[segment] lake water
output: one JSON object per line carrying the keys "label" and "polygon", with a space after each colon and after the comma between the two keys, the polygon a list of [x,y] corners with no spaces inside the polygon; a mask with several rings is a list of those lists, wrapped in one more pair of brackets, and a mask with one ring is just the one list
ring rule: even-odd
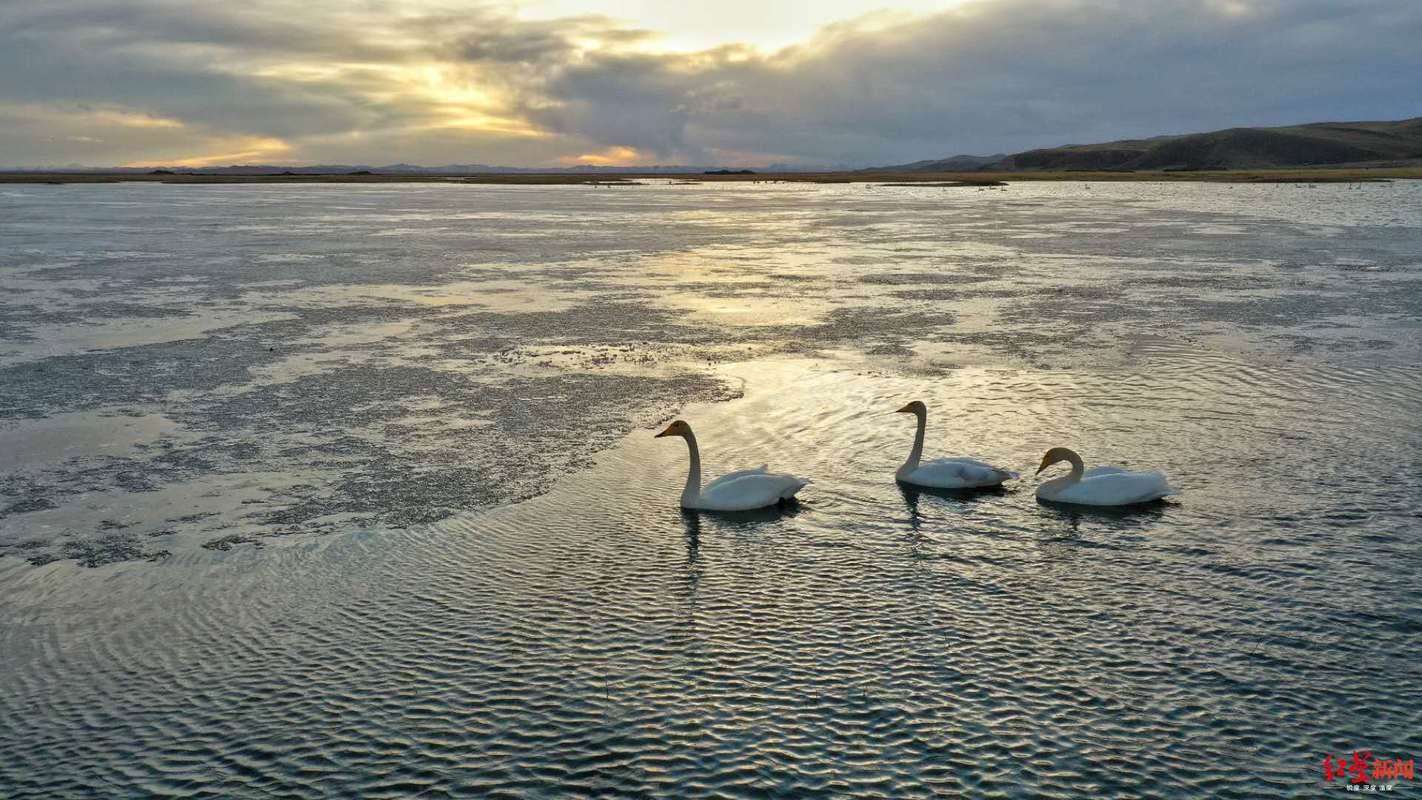
{"label": "lake water", "polygon": [[[1422,185],[1018,184],[999,190],[792,184],[666,184],[614,188],[433,185],[0,187],[0,797],[931,796],[1294,796],[1322,791],[1325,754],[1415,758],[1422,749],[1422,564]],[[709,474],[763,463],[813,480],[792,510],[726,518],[678,511],[686,448],[651,435],[674,415],[695,425]],[[1036,503],[1030,472],[1050,445],[1073,446],[1092,464],[1162,469],[1183,494],[1144,510],[1078,512]],[[889,413],[914,398],[929,404],[928,455],[974,455],[1025,474],[1001,492],[965,497],[905,492],[891,478],[912,442],[912,419]]]}

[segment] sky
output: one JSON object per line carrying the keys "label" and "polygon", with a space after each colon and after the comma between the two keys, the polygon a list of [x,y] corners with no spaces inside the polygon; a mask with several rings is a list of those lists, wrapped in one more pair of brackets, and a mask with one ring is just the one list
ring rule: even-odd
{"label": "sky", "polygon": [[481,164],[537,167],[585,164],[800,165],[888,165],[924,159],[1229,127],[1422,116],[1422,0],[721,0],[713,4],[662,0],[247,0],[222,3],[185,0],[0,0],[0,166],[198,166],[236,164]]}

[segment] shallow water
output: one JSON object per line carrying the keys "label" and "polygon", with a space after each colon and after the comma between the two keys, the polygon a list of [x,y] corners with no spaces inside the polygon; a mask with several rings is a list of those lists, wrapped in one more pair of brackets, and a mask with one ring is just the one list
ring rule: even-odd
{"label": "shallow water", "polygon": [[[1422,626],[1422,476],[1417,319],[1422,297],[1422,193],[1417,184],[1325,188],[1099,185],[1014,186],[1000,192],[827,186],[470,187],[34,187],[0,197],[5,297],[0,486],[0,750],[6,796],[425,796],[609,794],[1292,796],[1319,788],[1323,755],[1360,749],[1411,758],[1422,744],[1415,649]],[[1130,512],[1075,512],[1036,503],[1029,479],[971,498],[903,492],[890,478],[912,439],[911,419],[888,412],[917,397],[930,405],[928,453],[976,455],[1028,474],[1047,445],[1073,444],[1089,462],[1161,468],[1184,493],[1176,501]],[[673,507],[686,463],[682,443],[650,436],[674,412],[696,425],[710,472],[765,463],[813,478],[800,506],[782,514],[688,517]]]}

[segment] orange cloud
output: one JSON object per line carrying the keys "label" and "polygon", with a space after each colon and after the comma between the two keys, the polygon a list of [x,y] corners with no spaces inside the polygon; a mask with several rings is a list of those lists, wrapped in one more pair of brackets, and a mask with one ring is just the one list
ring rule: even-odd
{"label": "orange cloud", "polygon": [[613,146],[597,153],[590,153],[559,158],[560,163],[568,165],[613,166],[624,166],[637,164],[645,161],[641,153],[633,147]]}
{"label": "orange cloud", "polygon": [[271,137],[243,137],[230,141],[221,142],[222,152],[205,155],[152,159],[145,159],[141,162],[133,162],[123,165],[129,167],[158,166],[199,167],[248,163],[270,163],[291,151],[291,145],[282,139]]}

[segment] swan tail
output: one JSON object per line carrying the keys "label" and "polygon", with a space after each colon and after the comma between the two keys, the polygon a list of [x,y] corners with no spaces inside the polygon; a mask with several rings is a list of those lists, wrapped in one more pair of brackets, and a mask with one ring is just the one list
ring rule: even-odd
{"label": "swan tail", "polygon": [[1141,503],[1148,503],[1157,501],[1167,497],[1176,496],[1182,493],[1178,490],[1168,485],[1165,485],[1160,488],[1143,495],[1141,499],[1134,502]]}

